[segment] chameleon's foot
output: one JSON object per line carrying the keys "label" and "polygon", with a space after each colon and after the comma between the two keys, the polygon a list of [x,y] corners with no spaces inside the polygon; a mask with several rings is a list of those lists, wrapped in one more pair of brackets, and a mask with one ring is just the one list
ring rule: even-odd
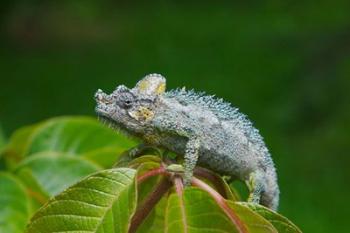
{"label": "chameleon's foot", "polygon": [[185,187],[187,187],[191,186],[191,180],[185,178],[183,182]]}
{"label": "chameleon's foot", "polygon": [[250,174],[250,177],[248,183],[247,183],[249,190],[250,193],[248,198],[248,202],[251,202],[259,204],[261,199],[261,195],[263,191],[264,185],[263,178],[262,174],[254,172],[255,173]]}
{"label": "chameleon's foot", "polygon": [[127,151],[126,152],[130,158],[135,158],[137,157],[142,153],[143,149],[143,148],[138,147],[134,147]]}
{"label": "chameleon's foot", "polygon": [[178,175],[181,175],[183,178],[183,182],[186,187],[191,185],[191,180],[192,176],[186,176],[186,172],[183,166],[179,164],[170,164],[166,169],[168,172],[175,173]]}

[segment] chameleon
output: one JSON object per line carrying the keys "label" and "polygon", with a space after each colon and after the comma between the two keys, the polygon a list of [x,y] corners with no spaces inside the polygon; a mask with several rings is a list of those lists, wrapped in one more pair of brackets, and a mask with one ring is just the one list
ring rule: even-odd
{"label": "chameleon", "polygon": [[161,74],[150,74],[143,77],[133,88],[129,88],[124,85],[118,85],[111,94],[106,94],[99,88],[95,94],[96,105],[95,110],[99,118],[128,135],[140,139],[142,143],[134,148],[135,153],[146,146],[152,146],[170,151],[183,156],[183,165],[184,171],[183,178],[185,187],[190,185],[194,169],[197,164],[223,175],[234,177],[245,182],[249,190],[248,201],[261,204],[273,210],[277,210],[279,199],[279,190],[276,171],[274,163],[261,135],[248,118],[229,103],[212,95],[207,95],[203,92],[198,92],[181,88],[166,91],[166,80]]}

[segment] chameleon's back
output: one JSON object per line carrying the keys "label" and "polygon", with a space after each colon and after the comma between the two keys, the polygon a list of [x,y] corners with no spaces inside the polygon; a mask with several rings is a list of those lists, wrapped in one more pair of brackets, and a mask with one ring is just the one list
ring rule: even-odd
{"label": "chameleon's back", "polygon": [[[156,109],[156,118],[165,120],[171,124],[187,128],[193,135],[200,138],[201,142],[201,155],[206,157],[205,160],[210,160],[216,157],[228,158],[234,160],[239,169],[235,169],[226,163],[218,165],[222,171],[227,174],[243,177],[257,167],[260,163],[264,163],[265,157],[269,157],[269,153],[259,132],[253,126],[246,116],[239,112],[237,108],[231,107],[229,103],[225,102],[221,99],[217,99],[211,96],[207,96],[202,93],[197,93],[193,91],[187,91],[183,89],[179,89],[165,93],[160,99],[160,103]],[[229,167],[230,171],[225,172],[225,167]],[[177,151],[180,153],[184,151]]]}

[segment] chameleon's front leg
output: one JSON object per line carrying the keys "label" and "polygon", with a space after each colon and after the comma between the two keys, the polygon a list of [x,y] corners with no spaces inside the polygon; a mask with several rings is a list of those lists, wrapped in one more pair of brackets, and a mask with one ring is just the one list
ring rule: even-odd
{"label": "chameleon's front leg", "polygon": [[197,138],[190,138],[186,145],[186,148],[184,158],[184,184],[185,186],[189,186],[191,183],[191,181],[193,174],[194,169],[197,163],[199,154],[200,142]]}
{"label": "chameleon's front leg", "polygon": [[180,122],[178,124],[174,124],[175,120],[172,121],[168,119],[168,117],[160,117],[154,120],[153,122],[156,128],[163,132],[166,132],[183,137],[188,139],[185,149],[184,162],[184,185],[188,187],[191,183],[191,180],[193,175],[193,171],[196,165],[198,158],[199,154],[200,142],[198,138],[194,136],[190,128],[186,127],[185,125]]}

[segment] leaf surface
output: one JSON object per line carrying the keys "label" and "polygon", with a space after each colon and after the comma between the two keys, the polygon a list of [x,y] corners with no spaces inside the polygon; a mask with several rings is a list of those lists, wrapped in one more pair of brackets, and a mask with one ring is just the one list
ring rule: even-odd
{"label": "leaf surface", "polygon": [[[223,232],[232,233],[238,232],[236,227],[232,221],[227,217],[223,211],[209,195],[208,193],[196,188],[186,188],[182,197],[182,198],[175,193],[171,194],[168,200],[165,215],[165,227],[164,232],[170,233],[174,232],[195,233],[203,232],[214,233],[225,233]],[[266,220],[246,207],[238,206],[229,201],[229,206],[234,210],[243,223],[248,232],[257,233],[277,233],[276,229]]]}
{"label": "leaf surface", "polygon": [[82,154],[94,151],[106,147],[116,146],[124,149],[128,149],[135,144],[130,140],[118,134],[113,130],[103,125],[93,118],[87,117],[58,117],[47,121],[41,124],[32,137],[30,146],[28,149],[27,154],[31,154],[43,151],[53,151],[66,152],[72,154]]}
{"label": "leaf surface", "polygon": [[246,225],[248,232],[257,233],[278,233],[277,229],[266,219],[261,216],[250,209],[249,208],[242,205],[237,204],[238,202],[227,201],[228,204],[240,218],[242,222]]}
{"label": "leaf surface", "polygon": [[31,211],[29,199],[27,195],[24,187],[18,179],[8,173],[0,172],[0,186],[1,190],[0,201],[0,232],[17,233],[22,233],[30,216]]}
{"label": "leaf surface", "polygon": [[[18,166],[16,170],[17,174],[21,173],[25,170],[31,172],[32,176],[37,182],[40,186],[49,196],[53,196],[64,190],[66,188],[75,183],[84,177],[101,169],[101,167],[83,158],[79,157],[70,156],[63,153],[51,152],[42,152],[31,156],[27,158]],[[26,181],[31,177],[21,175],[22,179]]]}
{"label": "leaf surface", "polygon": [[37,126],[38,125],[30,125],[32,126],[27,126],[19,129],[14,132],[11,136],[7,144],[6,144],[1,152],[0,156],[5,159],[4,160],[4,164],[5,163],[7,167],[12,168],[17,165],[17,163],[21,161],[24,157],[24,154],[30,142],[30,137],[32,133],[33,133]]}
{"label": "leaf surface", "polygon": [[257,204],[242,202],[237,204],[238,205],[244,206],[249,208],[263,217],[271,223],[278,231],[278,232],[289,233],[301,233],[301,230],[289,220],[285,217],[263,206]]}
{"label": "leaf surface", "polygon": [[134,180],[135,174],[135,170],[126,168],[115,168],[98,172],[84,179],[80,182],[72,186],[52,199],[35,214],[27,228],[26,233],[71,232],[81,232],[116,233],[127,232],[132,214],[134,213],[136,205],[136,185]]}

